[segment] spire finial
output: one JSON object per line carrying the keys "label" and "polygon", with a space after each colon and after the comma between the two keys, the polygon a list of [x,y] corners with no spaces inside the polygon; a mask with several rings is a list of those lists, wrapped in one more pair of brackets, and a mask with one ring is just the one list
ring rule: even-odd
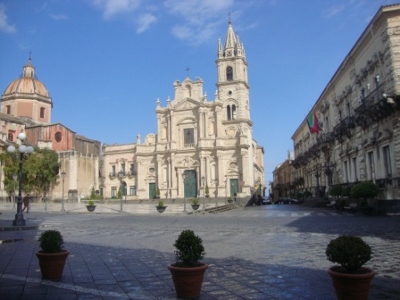
{"label": "spire finial", "polygon": [[228,24],[231,24],[231,9],[229,9],[228,14]]}
{"label": "spire finial", "polygon": [[187,68],[185,69],[187,73],[187,77],[189,77],[189,73],[190,69],[189,67],[185,67]]}

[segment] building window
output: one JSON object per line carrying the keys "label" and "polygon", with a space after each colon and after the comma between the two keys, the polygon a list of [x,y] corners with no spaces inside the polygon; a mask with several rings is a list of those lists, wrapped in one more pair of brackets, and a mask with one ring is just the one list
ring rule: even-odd
{"label": "building window", "polygon": [[231,104],[233,105],[228,105],[227,108],[227,120],[235,120],[236,118],[236,108],[235,104]]}
{"label": "building window", "polygon": [[6,114],[11,114],[11,107],[12,106],[8,105],[6,107]]}
{"label": "building window", "polygon": [[226,75],[227,81],[232,81],[233,79],[233,71],[232,67],[228,66],[226,69]]}
{"label": "building window", "polygon": [[372,150],[371,152],[368,152],[368,160],[367,175],[367,179],[369,180],[373,180],[374,178],[374,171],[375,167],[374,164],[374,158]]}
{"label": "building window", "polygon": [[111,196],[112,198],[116,198],[117,196],[117,188],[115,187],[111,187]]}
{"label": "building window", "polygon": [[135,196],[136,194],[136,186],[130,186],[130,195]]}
{"label": "building window", "polygon": [[194,129],[192,128],[187,128],[189,129],[184,129],[184,143],[185,147],[192,146],[194,146]]}
{"label": "building window", "polygon": [[390,150],[389,146],[386,146],[381,149],[383,149],[384,163],[385,172],[385,176],[390,178],[392,176],[392,172],[391,159]]}
{"label": "building window", "polygon": [[112,170],[111,174],[112,176],[116,176],[116,166],[114,165],[112,165]]}
{"label": "building window", "polygon": [[345,178],[344,178],[346,183],[350,182],[349,181],[349,176],[348,167],[348,163],[346,160],[344,163],[344,169],[345,175],[344,173]]}
{"label": "building window", "polygon": [[58,143],[59,142],[62,140],[62,136],[61,132],[56,132],[55,135],[55,139]]}
{"label": "building window", "polygon": [[14,139],[15,131],[9,131],[8,134],[8,139],[9,141],[13,141]]}
{"label": "building window", "polygon": [[121,166],[121,171],[124,176],[126,171],[125,167],[125,163],[122,163]]}
{"label": "building window", "polygon": [[133,175],[135,174],[134,168],[134,164],[130,164],[130,174]]}
{"label": "building window", "polygon": [[358,180],[357,164],[357,160],[355,156],[352,160],[353,160],[353,164],[354,176],[354,181],[357,182]]}
{"label": "building window", "polygon": [[42,107],[40,109],[40,118],[44,118],[45,116],[45,109],[46,108]]}

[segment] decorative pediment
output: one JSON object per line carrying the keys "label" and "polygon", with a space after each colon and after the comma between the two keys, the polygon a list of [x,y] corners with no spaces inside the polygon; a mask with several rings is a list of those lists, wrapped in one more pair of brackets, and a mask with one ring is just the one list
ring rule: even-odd
{"label": "decorative pediment", "polygon": [[189,156],[186,156],[185,158],[177,162],[177,166],[189,168],[187,167],[196,167],[200,165],[198,161]]}
{"label": "decorative pediment", "polygon": [[198,102],[190,98],[187,98],[177,104],[175,107],[175,109],[176,111],[189,110],[193,109],[199,106]]}

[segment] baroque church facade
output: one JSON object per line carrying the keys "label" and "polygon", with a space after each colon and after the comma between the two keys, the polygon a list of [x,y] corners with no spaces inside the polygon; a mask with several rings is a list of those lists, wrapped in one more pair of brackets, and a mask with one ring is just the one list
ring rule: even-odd
{"label": "baroque church facade", "polygon": [[[225,42],[218,41],[217,66],[217,89],[213,100],[209,101],[203,90],[203,81],[198,76],[194,81],[188,77],[181,82],[177,80],[173,83],[175,92],[174,99],[167,99],[164,107],[158,99],[155,108],[157,127],[157,133],[147,134],[143,140],[138,134],[136,143],[117,145],[107,145],[80,135],[60,123],[51,124],[51,117],[53,102],[45,85],[36,78],[35,69],[30,59],[24,67],[21,77],[11,82],[2,94],[0,119],[2,126],[1,145],[4,152],[10,144],[19,144],[17,137],[21,131],[26,133],[28,143],[41,148],[50,148],[58,153],[60,164],[60,173],[66,173],[64,181],[60,177],[48,195],[49,199],[61,199],[75,200],[88,196],[93,188],[105,198],[116,198],[122,195],[128,200],[153,199],[160,190],[160,198],[165,199],[202,196],[207,185],[211,197],[225,197],[229,196],[248,197],[258,188],[262,188],[264,181],[264,149],[253,139],[252,132],[253,124],[250,117],[250,104],[246,57],[244,47],[229,22]],[[0,173],[0,196],[7,197],[3,183],[4,173]]]}
{"label": "baroque church facade", "polygon": [[202,196],[207,185],[211,197],[226,197],[230,196],[247,197],[264,183],[264,164],[263,159],[264,149],[253,139],[250,112],[249,86],[247,69],[248,67],[244,47],[229,21],[225,42],[218,41],[217,65],[217,89],[213,100],[209,101],[203,90],[203,81],[198,76],[194,81],[188,77],[182,81],[176,80],[173,84],[175,94],[173,99],[167,99],[164,107],[158,98],[155,109],[157,126],[157,133],[146,135],[143,142],[139,134],[136,143],[123,145],[103,145],[101,170],[104,175],[101,179],[102,194],[106,197],[117,197],[119,191],[129,199],[154,198],[159,190],[161,199]]}

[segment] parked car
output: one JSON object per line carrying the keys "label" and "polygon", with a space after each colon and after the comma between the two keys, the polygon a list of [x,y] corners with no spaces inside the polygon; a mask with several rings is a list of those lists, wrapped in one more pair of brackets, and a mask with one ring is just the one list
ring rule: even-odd
{"label": "parked car", "polygon": [[267,205],[272,203],[270,198],[268,197],[262,197],[262,203],[263,205]]}
{"label": "parked car", "polygon": [[285,204],[299,204],[299,201],[297,199],[285,197],[286,198],[282,198],[282,203]]}

